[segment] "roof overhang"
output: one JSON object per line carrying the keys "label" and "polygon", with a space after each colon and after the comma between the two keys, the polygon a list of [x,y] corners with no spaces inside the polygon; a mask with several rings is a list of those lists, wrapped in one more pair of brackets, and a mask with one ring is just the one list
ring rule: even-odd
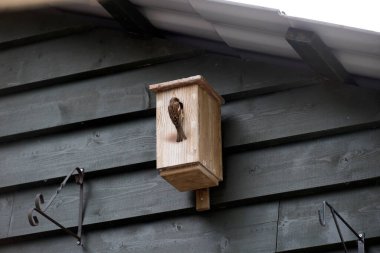
{"label": "roof overhang", "polygon": [[[224,43],[234,49],[247,51],[294,59],[300,59],[300,55],[286,39],[289,28],[293,28],[312,32],[316,34],[329,50],[331,54],[343,67],[350,74],[380,79],[380,34],[375,32],[293,17],[287,16],[275,9],[266,8],[221,0],[129,0],[139,12],[155,27],[163,31]],[[111,18],[111,17],[96,0],[37,0],[36,3],[62,8],[69,10]],[[14,4],[23,0],[12,0]]]}

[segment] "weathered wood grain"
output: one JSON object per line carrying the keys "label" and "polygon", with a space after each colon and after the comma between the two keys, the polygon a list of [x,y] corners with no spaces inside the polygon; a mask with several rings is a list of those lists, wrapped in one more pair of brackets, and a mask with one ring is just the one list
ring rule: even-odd
{"label": "weathered wood grain", "polygon": [[158,39],[132,39],[125,33],[115,30],[99,28],[92,32],[88,32],[42,42],[9,49],[0,52],[0,73],[2,80],[0,87],[2,94],[16,91],[23,89],[60,82],[76,78],[88,78],[97,74],[147,65],[193,53],[194,51],[187,47],[181,46],[169,41]]}
{"label": "weathered wood grain", "polygon": [[[275,94],[228,103],[223,114],[223,137],[224,152],[238,148],[282,143],[293,140],[306,139],[348,130],[371,127],[378,124],[379,118],[380,102],[378,94],[369,92],[349,86],[319,86],[292,90]],[[155,162],[155,121],[153,117],[125,121],[87,129],[40,137],[0,145],[0,168],[5,177],[0,178],[0,186],[3,188],[62,177],[71,169],[76,166],[84,167],[88,171],[100,171],[147,162]],[[373,145],[378,146],[378,132],[368,141],[373,141]]]}
{"label": "weathered wood grain", "polygon": [[155,146],[156,141],[155,136],[154,118],[145,118],[102,127],[89,128],[78,131],[63,133],[25,140],[20,142],[6,143],[0,144],[0,166],[1,174],[5,176],[0,177],[0,185],[4,187],[31,182],[39,182],[45,180],[63,177],[71,170],[76,167],[84,167],[86,171],[96,171],[138,164],[148,162],[154,164],[156,151]]}
{"label": "weathered wood grain", "polygon": [[[225,176],[223,184],[219,187],[212,189],[210,198],[212,207],[233,206],[237,201],[252,202],[256,200],[265,198],[272,199],[282,195],[292,196],[305,192],[309,194],[311,189],[315,192],[320,192],[324,189],[350,188],[347,184],[367,180],[371,185],[374,178],[379,178],[379,170],[376,169],[379,163],[380,139],[374,137],[379,136],[379,129],[371,131],[300,143],[291,144],[272,148],[225,156]],[[181,212],[194,208],[195,195],[190,192],[182,193],[177,191],[159,176],[154,165],[141,169],[115,173],[108,176],[103,175],[86,179],[86,203],[85,225],[105,223],[165,212]],[[10,228],[8,237],[23,236],[31,233],[54,230],[55,228],[47,222],[36,228],[29,227],[25,218],[26,212],[33,204],[35,194],[42,191],[48,198],[58,185],[51,184],[43,187],[20,190],[14,194],[14,204]],[[78,201],[78,188],[74,185],[68,185],[57,200],[57,204],[53,205],[53,212],[58,219],[65,221],[68,226],[74,226],[76,222],[76,216]],[[51,173],[61,173],[57,169],[51,168]],[[111,155],[108,159],[118,159]],[[5,216],[3,224],[8,224]]]}
{"label": "weathered wood grain", "polygon": [[249,206],[228,210],[185,216],[173,217],[165,219],[121,226],[112,226],[112,228],[84,232],[84,248],[76,246],[74,239],[65,235],[59,236],[53,236],[0,246],[0,251],[6,253],[42,252],[60,252],[64,253],[89,252],[99,253],[108,252],[112,253],[121,252],[179,252],[237,252],[258,252],[267,253],[275,251],[276,231],[276,226],[278,203],[269,203],[259,205]]}
{"label": "weathered wood grain", "polygon": [[291,90],[286,92],[264,96],[253,99],[242,100],[228,103],[222,107],[222,115],[223,139],[224,147],[228,147],[256,143],[252,146],[259,146],[259,144],[277,144],[283,142],[305,138],[312,138],[338,132],[350,131],[360,128],[360,126],[371,127],[376,127],[380,125],[380,93],[369,90],[356,87],[335,84],[333,85],[324,85]]}
{"label": "weathered wood grain", "polygon": [[99,78],[95,80],[78,84],[77,82],[66,85],[57,86],[5,96],[0,101],[0,121],[4,123],[0,127],[0,133],[3,142],[9,140],[22,139],[26,135],[35,135],[42,132],[57,132],[71,124],[77,123],[73,128],[85,121],[125,114],[150,108],[149,94],[146,88],[142,85],[131,83],[126,83],[122,80],[116,80],[109,77],[107,78]]}
{"label": "weathered wood grain", "polygon": [[[160,92],[156,94],[157,99],[156,120],[156,135],[158,138],[156,143],[157,155],[157,166],[159,169],[167,167],[172,167],[179,164],[182,164],[199,162],[200,157],[199,150],[200,141],[199,134],[199,119],[198,90],[198,86],[194,85],[195,86],[179,87],[172,91]],[[168,108],[171,98],[175,96],[179,97],[182,103],[184,103],[183,111],[186,116],[183,121],[183,129],[187,138],[186,140],[177,143],[177,132],[168,113]]]}
{"label": "weathered wood grain", "polygon": [[67,125],[135,112],[144,113],[144,110],[155,107],[155,95],[147,91],[147,85],[154,83],[200,74],[204,75],[218,92],[229,99],[276,91],[304,85],[316,84],[319,80],[306,69],[302,70],[287,69],[279,66],[262,64],[257,62],[248,62],[230,57],[226,57],[210,54],[183,60],[166,63],[106,76],[70,82],[64,84],[1,97],[0,103],[0,140],[5,141],[12,139],[21,139],[26,135],[36,135],[42,131],[58,131],[63,127],[67,129]]}
{"label": "weathered wood grain", "polygon": [[[317,211],[321,206],[324,200],[329,202],[356,231],[364,231],[367,239],[380,236],[380,227],[373,224],[379,224],[380,220],[380,186],[374,186],[362,188],[331,192],[326,194],[280,201],[278,234],[277,251],[283,251],[313,247],[320,245],[327,245],[341,243],[330,212],[326,218],[326,227],[322,227],[319,223]],[[344,226],[340,225],[343,236],[346,241],[356,240],[354,235]]]}
{"label": "weathered wood grain", "polygon": [[[305,253],[312,253],[316,252],[325,253],[340,253],[344,252],[343,246],[341,244],[339,245],[329,245],[326,247],[321,246],[321,247],[310,249],[311,248],[304,250],[299,250],[296,252]],[[367,241],[366,244],[366,253],[379,253],[380,251],[380,247],[378,243],[378,242]],[[358,251],[357,244],[353,242],[353,245],[349,244],[345,246],[347,246],[348,253],[357,253]],[[325,248],[331,248],[329,249],[324,250],[326,249]],[[337,250],[330,249],[333,248]]]}
{"label": "weathered wood grain", "polygon": [[[115,227],[111,229],[105,229],[102,231],[87,231],[86,236],[86,245],[82,248],[78,247],[73,243],[73,239],[64,235],[60,236],[46,236],[43,238],[25,241],[14,244],[4,245],[0,246],[1,252],[10,253],[22,253],[37,252],[43,250],[47,252],[78,253],[91,251],[96,253],[111,252],[146,252],[150,251],[159,252],[178,252],[178,247],[184,252],[216,252],[274,252],[269,244],[269,240],[276,240],[269,236],[270,230],[263,227],[269,228],[270,224],[256,224],[255,231],[259,232],[255,235],[253,230],[249,231],[245,231],[237,237],[232,236],[235,232],[226,229],[218,234],[218,229],[212,230],[206,228],[214,227],[213,224],[207,225],[199,225],[205,220],[199,219],[198,215],[187,218],[172,218],[173,222],[168,220],[146,223],[146,226],[139,224],[127,225],[124,227]],[[344,251],[339,246],[334,247],[338,250],[309,249],[305,252],[334,253],[341,253]],[[380,253],[380,247],[377,243],[367,243],[366,253]],[[357,253],[357,248],[349,248],[349,253]],[[243,224],[235,223],[237,227],[234,231],[240,230],[239,227]],[[191,228],[202,232],[197,235]],[[191,239],[182,237],[190,234]],[[220,216],[225,215],[225,213],[221,213]],[[186,230],[182,229],[185,227],[189,228]],[[113,240],[109,240],[112,235]],[[259,246],[258,243],[264,243]],[[160,233],[163,237],[159,237]],[[264,235],[262,239],[260,235]],[[264,245],[266,241],[268,245]]]}
{"label": "weathered wood grain", "polygon": [[9,193],[7,194],[2,194],[0,197],[0,237],[3,238],[7,237],[9,232],[9,228],[12,221],[12,215],[14,204],[14,195],[13,193]]}
{"label": "weathered wood grain", "polygon": [[211,198],[212,204],[228,201],[240,200],[264,197],[271,195],[291,195],[301,191],[315,192],[322,187],[341,185],[347,185],[354,182],[380,177],[380,129],[335,136],[263,149],[250,151],[229,155],[224,157],[225,178],[222,186],[217,189],[213,189]]}

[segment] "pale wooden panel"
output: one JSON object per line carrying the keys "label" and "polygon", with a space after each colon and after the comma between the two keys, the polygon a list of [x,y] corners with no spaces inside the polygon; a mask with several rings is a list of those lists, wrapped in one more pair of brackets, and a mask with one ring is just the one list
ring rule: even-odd
{"label": "pale wooden panel", "polygon": [[206,168],[202,164],[198,163],[192,164],[186,164],[186,165],[173,168],[165,169],[160,170],[160,175],[171,184],[179,191],[188,191],[200,189],[210,187],[216,186],[219,184],[219,180]]}
{"label": "pale wooden panel", "polygon": [[[191,163],[199,161],[199,138],[198,101],[198,85],[192,85],[190,86],[182,87],[158,93],[156,98],[157,104],[156,114],[157,152],[157,167],[159,168],[179,165],[180,164]],[[168,109],[169,102],[172,97],[177,97],[184,105],[184,124],[183,128],[188,139],[178,143],[176,141],[176,129],[169,116]]]}
{"label": "pale wooden panel", "polygon": [[209,170],[219,179],[222,177],[222,157],[221,134],[221,115],[220,104],[215,98],[210,96],[208,92],[201,87],[199,90],[199,121],[200,131],[199,129],[200,137],[200,145],[199,149],[200,162]]}

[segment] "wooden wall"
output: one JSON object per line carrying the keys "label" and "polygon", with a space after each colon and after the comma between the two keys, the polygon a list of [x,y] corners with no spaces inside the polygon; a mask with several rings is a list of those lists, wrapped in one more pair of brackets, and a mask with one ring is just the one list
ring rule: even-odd
{"label": "wooden wall", "polygon": [[[366,232],[370,253],[380,252],[380,184],[380,96],[380,92],[336,83],[324,82],[310,70],[297,63],[284,64],[242,59],[208,52],[162,39],[140,39],[123,32],[114,22],[53,10],[39,10],[26,13],[9,13],[0,15],[0,252],[71,252],[301,252],[340,252],[339,238],[329,214],[326,229],[319,225],[317,211],[323,200],[328,200],[357,230]],[[222,110],[224,183],[211,191],[212,211],[197,214],[194,205],[194,193],[179,193],[161,178],[155,169],[155,99],[148,89],[149,84],[190,76],[201,73],[227,101]],[[86,169],[85,188],[84,247],[78,247],[73,239],[42,218],[39,226],[31,227],[27,220],[27,211],[33,206],[35,194],[42,192],[47,197],[51,196],[65,175],[77,165]],[[75,227],[77,221],[78,187],[69,183],[48,210],[67,227]],[[343,228],[344,237],[348,240],[355,239]]]}

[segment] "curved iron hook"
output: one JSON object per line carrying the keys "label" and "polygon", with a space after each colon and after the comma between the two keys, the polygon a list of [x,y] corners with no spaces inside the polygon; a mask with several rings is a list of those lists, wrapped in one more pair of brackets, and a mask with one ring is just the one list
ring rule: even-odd
{"label": "curved iron hook", "polygon": [[325,218],[326,218],[325,212],[326,206],[326,201],[323,201],[322,208],[322,212],[319,208],[318,213],[319,217],[319,221],[321,225],[321,226],[325,227],[326,226],[326,222]]}
{"label": "curved iron hook", "polygon": [[38,220],[37,216],[33,215],[33,213],[35,210],[35,208],[31,208],[30,210],[29,208],[28,215],[28,220],[31,226],[37,226],[39,224],[39,220]]}
{"label": "curved iron hook", "polygon": [[75,175],[74,174],[75,180],[75,182],[78,184],[83,184],[84,178],[84,169],[82,169],[78,167],[74,169],[79,173]]}
{"label": "curved iron hook", "polygon": [[364,237],[364,233],[360,233],[356,232],[338,212],[328,203],[328,202],[324,201],[323,202],[322,210],[318,210],[319,220],[321,226],[326,226],[326,206],[330,209],[333,219],[335,225],[341,241],[342,245],[344,249],[344,252],[348,252],[339,224],[337,218],[339,218],[342,223],[358,238],[358,252],[364,253],[365,251],[364,242],[365,244]]}
{"label": "curved iron hook", "polygon": [[36,209],[42,211],[42,207],[41,207],[44,202],[44,198],[42,194],[40,193],[36,195],[35,200],[35,208],[33,208],[29,209],[28,214],[28,219],[31,226],[37,226],[39,224],[39,220],[38,220],[37,216],[33,215],[33,213]]}
{"label": "curved iron hook", "polygon": [[43,193],[40,193],[36,195],[35,200],[35,207],[40,210],[42,210],[42,204],[44,204],[44,198],[42,194]]}

